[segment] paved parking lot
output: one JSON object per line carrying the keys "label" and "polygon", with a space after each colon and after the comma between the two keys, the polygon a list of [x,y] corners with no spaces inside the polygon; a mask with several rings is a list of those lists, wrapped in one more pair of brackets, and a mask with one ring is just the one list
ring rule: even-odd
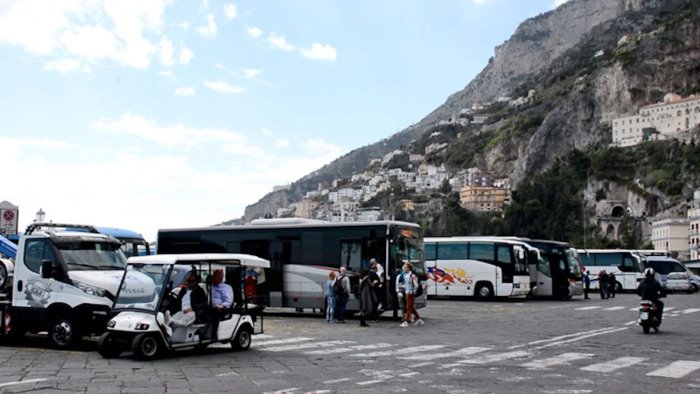
{"label": "paved parking lot", "polygon": [[397,323],[386,318],[363,329],[355,319],[344,325],[329,325],[319,315],[288,313],[265,317],[265,334],[256,336],[253,347],[247,352],[233,352],[223,346],[209,349],[202,353],[191,351],[180,352],[153,362],[138,362],[126,355],[114,360],[105,360],[94,351],[95,344],[90,342],[74,352],[45,349],[46,341],[42,338],[32,337],[0,347],[0,390],[7,392],[116,392],[183,393],[198,392],[276,393],[341,392],[508,393],[513,392],[576,393],[609,392],[697,392],[700,388],[700,354],[698,343],[699,295],[677,294],[666,299],[666,315],[661,333],[644,335],[636,324],[638,296],[623,294],[612,300],[533,301],[513,300],[489,302],[462,300],[430,300],[428,308],[421,310],[426,323],[423,327],[400,328]]}

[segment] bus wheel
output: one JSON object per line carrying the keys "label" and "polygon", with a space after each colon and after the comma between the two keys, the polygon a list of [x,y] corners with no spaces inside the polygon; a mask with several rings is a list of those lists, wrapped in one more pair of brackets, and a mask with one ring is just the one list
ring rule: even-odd
{"label": "bus wheel", "polygon": [[113,333],[109,332],[105,332],[99,337],[98,344],[98,350],[99,354],[106,358],[115,358],[119,356],[122,352],[118,343],[115,339]]}
{"label": "bus wheel", "polygon": [[623,290],[623,288],[620,282],[615,282],[615,293],[621,293]]}
{"label": "bus wheel", "polygon": [[161,343],[155,335],[147,333],[143,333],[136,336],[133,341],[132,345],[132,349],[135,357],[140,360],[151,360],[157,357],[161,350]]}
{"label": "bus wheel", "polygon": [[59,349],[66,349],[72,347],[82,338],[73,319],[69,317],[56,317],[50,321],[49,328],[48,327],[49,340],[53,346]]}
{"label": "bus wheel", "polygon": [[493,290],[491,285],[487,283],[480,283],[482,284],[478,284],[475,290],[475,293],[478,298],[482,300],[489,299],[493,296]]}
{"label": "bus wheel", "polygon": [[253,331],[251,327],[247,324],[240,328],[231,344],[234,350],[238,350],[238,351],[250,349],[249,348],[252,342],[252,337]]}

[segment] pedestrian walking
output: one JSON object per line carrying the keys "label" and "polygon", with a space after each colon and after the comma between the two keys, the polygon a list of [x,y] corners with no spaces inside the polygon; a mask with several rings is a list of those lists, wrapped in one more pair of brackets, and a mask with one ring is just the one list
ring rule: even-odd
{"label": "pedestrian walking", "polygon": [[385,279],[384,276],[384,271],[381,264],[373,257],[370,261],[370,275],[374,277],[373,284],[376,279],[377,282],[374,286],[375,292],[377,297],[376,310],[378,310],[380,306],[384,309],[386,309],[385,303],[386,292],[384,284]]}
{"label": "pedestrian walking", "polygon": [[345,322],[344,318],[345,314],[345,311],[351,288],[350,287],[350,282],[347,276],[347,271],[346,267],[340,267],[339,274],[336,278],[334,282],[333,287],[334,293],[336,297],[336,319],[338,323],[344,324]]}
{"label": "pedestrian walking", "polygon": [[584,286],[584,297],[585,299],[589,299],[590,284],[591,280],[590,278],[589,271],[585,271],[584,274],[583,278]]}
{"label": "pedestrian walking", "polygon": [[368,317],[372,317],[376,310],[376,304],[377,302],[375,293],[368,270],[361,273],[358,296],[360,304],[360,326],[365,327],[369,326],[366,321]]}
{"label": "pedestrian walking", "polygon": [[598,281],[600,294],[601,299],[607,299],[608,297],[608,276],[605,270],[601,270],[599,273],[598,277]]}
{"label": "pedestrian walking", "polygon": [[[408,327],[410,322],[413,321],[414,325],[418,326],[424,324],[417,311],[414,304],[416,291],[419,285],[418,277],[413,272],[413,267],[411,263],[405,263],[403,266],[403,272],[397,280],[397,282],[403,283],[403,293],[398,293],[399,297],[404,299],[405,305],[405,312],[403,321],[400,326],[403,327]],[[411,320],[413,316],[415,320]]]}
{"label": "pedestrian walking", "polygon": [[335,323],[335,315],[336,297],[333,290],[333,284],[337,275],[334,271],[330,271],[328,276],[328,280],[326,283],[326,319],[328,323]]}
{"label": "pedestrian walking", "polygon": [[615,298],[616,290],[616,277],[613,271],[608,274],[608,298]]}

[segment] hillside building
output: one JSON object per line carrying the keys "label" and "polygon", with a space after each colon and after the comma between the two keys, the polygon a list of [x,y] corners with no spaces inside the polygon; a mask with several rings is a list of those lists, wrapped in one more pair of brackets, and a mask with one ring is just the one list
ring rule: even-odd
{"label": "hillside building", "polygon": [[509,198],[508,191],[503,188],[498,188],[491,186],[479,186],[465,185],[460,191],[460,199],[462,207],[468,210],[482,212],[486,212],[501,211]]}
{"label": "hillside building", "polygon": [[700,190],[694,192],[694,198],[689,209],[688,208],[687,216],[689,223],[688,229],[689,247],[689,258],[692,260],[696,260],[700,259]]}
{"label": "hillside building", "polygon": [[662,250],[666,250],[670,252],[677,252],[680,258],[687,257],[688,253],[689,237],[688,232],[689,224],[689,220],[684,218],[669,218],[652,223],[652,230],[651,241],[655,249]]}
{"label": "hillside building", "polygon": [[700,125],[700,97],[692,95],[686,98],[670,93],[665,96],[663,102],[641,107],[636,115],[622,117],[614,119],[612,123],[613,134],[612,139],[612,145],[622,147],[635,145],[645,141],[674,138],[679,132],[686,132]]}

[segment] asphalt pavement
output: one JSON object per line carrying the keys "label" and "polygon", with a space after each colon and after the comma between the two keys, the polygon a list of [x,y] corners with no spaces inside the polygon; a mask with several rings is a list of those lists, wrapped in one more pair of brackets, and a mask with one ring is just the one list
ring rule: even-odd
{"label": "asphalt pavement", "polygon": [[227,346],[219,345],[201,352],[181,351],[150,362],[135,361],[128,353],[117,359],[104,359],[95,351],[96,343],[90,340],[74,351],[49,350],[45,337],[31,336],[0,346],[0,392],[173,393],[231,392],[236,393],[374,393],[397,392],[435,393],[626,393],[649,392],[697,393],[700,389],[700,356],[698,334],[700,315],[700,294],[672,294],[666,300],[665,318],[660,333],[644,335],[636,323],[639,298],[632,294],[619,294],[615,299],[531,300],[502,300],[487,302],[467,300],[430,300],[427,308],[420,310],[426,325],[401,329],[398,322],[385,318],[361,328],[358,320],[349,319],[346,324],[328,324],[319,314],[288,312],[265,316],[265,333],[255,336],[251,350],[236,353]]}

